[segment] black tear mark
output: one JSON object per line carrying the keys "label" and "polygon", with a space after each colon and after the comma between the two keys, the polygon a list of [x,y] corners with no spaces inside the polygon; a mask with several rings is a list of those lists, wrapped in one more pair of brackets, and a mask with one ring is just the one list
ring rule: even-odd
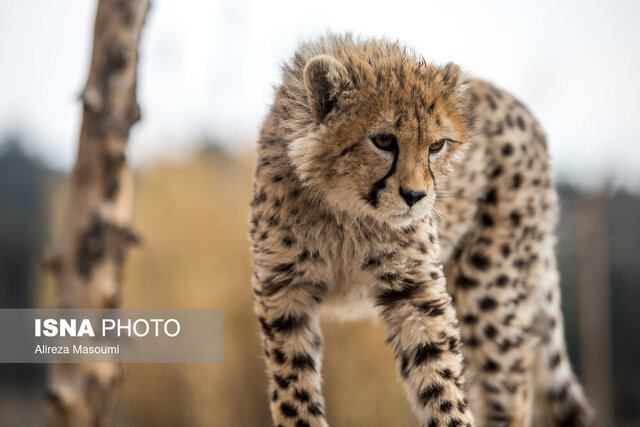
{"label": "black tear mark", "polygon": [[394,153],[393,161],[390,169],[384,177],[374,183],[372,187],[367,196],[367,202],[371,204],[375,209],[378,204],[378,194],[381,190],[385,188],[386,184],[386,180],[395,173],[397,162],[399,155],[399,147]]}
{"label": "black tear mark", "polygon": [[353,151],[357,148],[359,144],[357,143],[355,143],[343,149],[338,156],[338,157],[342,157],[349,153]]}

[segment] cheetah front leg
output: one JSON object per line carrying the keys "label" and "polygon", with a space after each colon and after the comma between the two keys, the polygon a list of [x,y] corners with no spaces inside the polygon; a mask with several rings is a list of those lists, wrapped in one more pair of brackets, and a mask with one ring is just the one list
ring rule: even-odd
{"label": "cheetah front leg", "polygon": [[388,328],[389,334],[388,341],[393,348],[399,371],[407,394],[422,425],[426,427],[445,426],[472,426],[474,422],[471,412],[468,408],[464,390],[463,365],[457,320],[451,300],[445,289],[445,281],[440,264],[410,258],[398,268],[396,256],[395,267],[381,265],[377,272],[375,301]]}
{"label": "cheetah front leg", "polygon": [[326,288],[325,283],[299,279],[291,264],[282,264],[274,267],[263,276],[257,273],[253,281],[254,309],[260,323],[270,383],[270,404],[274,425],[298,427],[327,426],[324,416],[320,374],[321,362],[321,338],[317,310],[321,296]]}

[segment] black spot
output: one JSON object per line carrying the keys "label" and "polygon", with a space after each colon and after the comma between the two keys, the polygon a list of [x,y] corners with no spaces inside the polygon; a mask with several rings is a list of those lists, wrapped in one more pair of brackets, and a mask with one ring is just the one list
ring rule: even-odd
{"label": "black spot", "polygon": [[512,187],[515,189],[521,188],[520,187],[522,183],[522,175],[518,173],[513,176]]}
{"label": "black spot", "polygon": [[252,207],[255,207],[263,203],[267,200],[267,194],[264,189],[259,192],[260,193],[255,194],[250,204],[251,204]]}
{"label": "black spot", "polygon": [[560,364],[561,360],[561,356],[559,353],[555,353],[551,358],[549,364],[549,365],[551,369],[556,369]]}
{"label": "black spot", "polygon": [[444,390],[442,386],[438,384],[431,384],[422,390],[419,394],[419,399],[423,406],[425,406],[431,401],[438,398],[442,395]]}
{"label": "black spot", "polygon": [[509,245],[509,244],[504,243],[501,247],[501,253],[504,258],[508,258],[509,257],[511,253],[511,249]]}
{"label": "black spot", "polygon": [[457,405],[459,412],[464,413],[466,410],[466,404],[464,402],[460,401],[459,401]]}
{"label": "black spot", "polygon": [[401,359],[401,374],[403,378],[407,378],[409,374],[409,356],[405,353],[403,353]]}
{"label": "black spot", "polygon": [[491,179],[494,179],[498,177],[503,173],[503,169],[502,166],[497,166],[493,171],[491,174]]}
{"label": "black spot", "polygon": [[484,372],[496,372],[500,371],[500,365],[496,362],[490,358],[485,361],[485,362],[482,368]]}
{"label": "black spot", "polygon": [[479,270],[485,271],[488,270],[491,264],[489,258],[483,254],[479,252],[475,252],[477,253],[472,254],[470,258],[470,261],[473,266]]}
{"label": "black spot", "polygon": [[516,318],[514,313],[510,313],[506,315],[503,320],[502,323],[506,326],[510,325],[511,321]]}
{"label": "black spot", "polygon": [[492,216],[488,214],[484,213],[486,214],[482,214],[481,219],[483,225],[487,227],[491,227],[494,226],[494,221]]}
{"label": "black spot", "polygon": [[378,295],[376,299],[377,305],[386,306],[391,306],[400,302],[408,300],[413,298],[418,291],[420,287],[415,285],[408,286],[404,286],[399,289],[394,289],[388,290]]}
{"label": "black spot", "polygon": [[512,155],[514,151],[513,147],[510,143],[506,143],[508,144],[503,145],[501,149],[502,155],[506,157],[510,156]]}
{"label": "black spot", "polygon": [[524,259],[520,259],[522,258],[514,260],[513,264],[514,266],[515,267],[520,270],[527,268],[528,262]]}
{"label": "black spot", "polygon": [[501,275],[497,277],[496,281],[496,285],[499,287],[503,287],[507,285],[509,281],[509,278],[505,275]]}
{"label": "black spot", "polygon": [[464,341],[465,345],[466,345],[472,348],[476,348],[480,345],[480,341],[476,335],[472,334],[468,339]]}
{"label": "black spot", "polygon": [[514,394],[517,392],[519,385],[516,383],[506,383],[505,382],[504,387],[509,393]]}
{"label": "black spot", "polygon": [[302,353],[294,355],[292,362],[292,366],[296,369],[306,370],[310,370],[314,371],[316,370],[315,366],[315,362],[313,358],[308,354]]}
{"label": "black spot", "polygon": [[324,414],[320,405],[316,403],[310,403],[307,407],[309,414],[316,416],[321,416]]}
{"label": "black spot", "polygon": [[525,130],[525,124],[523,118],[520,116],[519,115],[516,119],[517,126],[523,131]]}
{"label": "black spot", "polygon": [[284,264],[279,264],[272,268],[273,273],[288,273],[292,272],[296,264],[292,263],[282,263]]}
{"label": "black spot", "polygon": [[269,218],[268,224],[270,227],[274,227],[279,225],[280,223],[280,217],[276,215],[274,215]]}
{"label": "black spot", "polygon": [[462,244],[459,244],[459,245],[455,247],[452,256],[452,258],[457,261],[458,260],[461,258],[463,250]]}
{"label": "black spot", "polygon": [[427,316],[432,317],[436,317],[442,315],[444,311],[443,307],[444,303],[438,300],[432,300],[421,303],[419,306],[420,310],[424,312]]}
{"label": "black spot", "polygon": [[472,314],[468,314],[462,317],[463,324],[464,323],[470,325],[477,324],[478,320],[479,320],[477,315]]}
{"label": "black spot", "polygon": [[501,403],[494,401],[490,401],[489,404],[491,409],[496,412],[505,412],[504,406],[500,404]]}
{"label": "black spot", "polygon": [[490,95],[486,95],[485,98],[491,109],[492,110],[496,110],[497,106],[495,102],[491,96]]}
{"label": "black spot", "polygon": [[489,246],[493,243],[492,239],[485,236],[482,236],[478,238],[477,243],[482,245]]}
{"label": "black spot", "polygon": [[498,305],[496,300],[493,298],[488,296],[483,298],[479,301],[479,307],[481,311],[491,311],[496,309]]}
{"label": "black spot", "polygon": [[470,289],[475,288],[479,286],[479,282],[475,279],[465,275],[461,274],[456,278],[455,282],[457,287],[463,289]]}
{"label": "black spot", "polygon": [[277,374],[274,374],[274,379],[278,386],[283,389],[287,389],[288,388],[290,384],[290,380],[287,378],[285,378]]}
{"label": "black spot", "polygon": [[510,215],[510,219],[513,226],[518,227],[521,225],[522,215],[521,213],[517,211],[513,211]]}
{"label": "black spot", "polygon": [[307,421],[300,419],[298,419],[296,423],[295,427],[310,427],[310,425]]}
{"label": "black spot", "polygon": [[561,387],[557,390],[551,390],[549,393],[549,397],[548,395],[549,400],[563,401],[567,399],[569,392],[570,384],[567,382]]}
{"label": "black spot", "polygon": [[458,354],[460,351],[460,342],[459,338],[455,337],[450,337],[448,342],[449,346],[448,350],[454,353],[454,354]]}
{"label": "black spot", "polygon": [[312,344],[315,349],[319,350],[321,347],[322,343],[322,339],[320,335],[316,333],[314,333]]}
{"label": "black spot", "polygon": [[516,359],[513,364],[510,366],[509,371],[513,373],[524,373],[525,371],[524,367],[522,365],[522,360],[520,359]]}
{"label": "black spot", "polygon": [[273,350],[274,361],[279,364],[283,364],[285,363],[287,359],[285,354],[279,349],[278,350],[277,348]]}
{"label": "black spot", "polygon": [[497,190],[495,189],[491,189],[487,194],[485,200],[488,204],[492,204],[493,205],[497,204],[498,199],[497,194]]}
{"label": "black spot", "polygon": [[269,337],[273,337],[273,333],[271,327],[268,323],[265,318],[261,317],[258,318],[260,325],[261,329],[265,336]]}
{"label": "black spot", "polygon": [[310,254],[309,252],[305,247],[298,257],[298,261],[302,262],[307,260],[308,258],[309,260]]}
{"label": "black spot", "polygon": [[509,349],[513,347],[512,343],[508,339],[504,339],[504,340],[500,342],[498,346],[501,353],[505,353],[510,350]]}
{"label": "black spot", "polygon": [[263,288],[263,296],[271,296],[277,293],[284,288],[291,284],[292,278],[288,277],[283,280],[277,280],[270,278],[264,283]]}
{"label": "black spot", "polygon": [[287,402],[283,402],[280,406],[281,413],[287,418],[293,418],[297,417],[298,413],[297,409],[292,404]]}
{"label": "black spot", "polygon": [[278,393],[277,389],[274,389],[271,396],[272,401],[277,401],[279,396]]}
{"label": "black spot", "polygon": [[576,401],[571,402],[563,415],[559,417],[558,422],[558,427],[569,427],[578,426],[589,425],[586,420],[587,416],[584,412],[584,410]]}
{"label": "black spot", "polygon": [[508,127],[512,127],[513,125],[513,121],[510,115],[507,115],[505,118],[505,122]]}
{"label": "black spot", "polygon": [[292,236],[285,236],[282,240],[283,245],[284,245],[287,247],[291,247],[295,242],[295,238]]}
{"label": "black spot", "polygon": [[398,275],[400,274],[390,272],[386,272],[378,276],[379,279],[391,284],[396,281],[397,281],[400,276]]}
{"label": "black spot", "polygon": [[308,403],[310,399],[310,395],[307,390],[303,389],[295,389],[294,393],[294,397],[298,400],[304,403]]}
{"label": "black spot", "polygon": [[448,368],[446,368],[438,372],[443,379],[445,379],[449,380],[453,378],[453,374],[451,370]]}
{"label": "black spot", "polygon": [[451,410],[453,406],[452,402],[448,400],[445,400],[441,402],[440,406],[440,410],[445,413],[447,413]]}
{"label": "black spot", "polygon": [[364,262],[362,266],[362,269],[366,269],[380,266],[382,262],[379,258],[375,257],[371,257]]}
{"label": "black spot", "polygon": [[306,315],[301,315],[297,316],[290,314],[284,315],[274,320],[270,327],[279,332],[286,333],[301,329],[307,326],[308,319]]}
{"label": "black spot", "polygon": [[484,328],[484,333],[487,338],[492,339],[496,337],[498,333],[497,329],[493,326],[494,325],[489,324]]}
{"label": "black spot", "polygon": [[435,344],[430,343],[426,343],[418,346],[416,350],[414,360],[414,364],[417,366],[427,363],[432,360],[438,358],[442,354],[443,350]]}
{"label": "black spot", "polygon": [[438,427],[438,423],[437,420],[432,418],[429,423],[428,426],[429,427]]}

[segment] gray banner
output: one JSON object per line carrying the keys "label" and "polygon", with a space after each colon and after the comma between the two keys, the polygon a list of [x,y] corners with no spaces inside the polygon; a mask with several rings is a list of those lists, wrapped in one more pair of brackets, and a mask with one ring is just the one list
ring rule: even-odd
{"label": "gray banner", "polygon": [[111,362],[146,363],[200,363],[223,362],[223,315],[221,309],[0,309],[0,363],[88,363]]}

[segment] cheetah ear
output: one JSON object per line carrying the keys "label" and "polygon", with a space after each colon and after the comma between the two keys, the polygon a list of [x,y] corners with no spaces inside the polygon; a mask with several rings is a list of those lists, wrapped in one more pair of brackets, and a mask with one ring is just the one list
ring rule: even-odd
{"label": "cheetah ear", "polygon": [[454,93],[457,91],[461,74],[461,71],[460,67],[452,62],[448,62],[441,70],[441,74],[446,90],[450,93]]}
{"label": "cheetah ear", "polygon": [[342,91],[349,87],[350,84],[347,70],[339,61],[328,55],[320,55],[311,59],[304,68],[304,81],[307,91],[307,97],[310,110],[318,122],[321,123],[329,112],[334,108],[337,98]]}

